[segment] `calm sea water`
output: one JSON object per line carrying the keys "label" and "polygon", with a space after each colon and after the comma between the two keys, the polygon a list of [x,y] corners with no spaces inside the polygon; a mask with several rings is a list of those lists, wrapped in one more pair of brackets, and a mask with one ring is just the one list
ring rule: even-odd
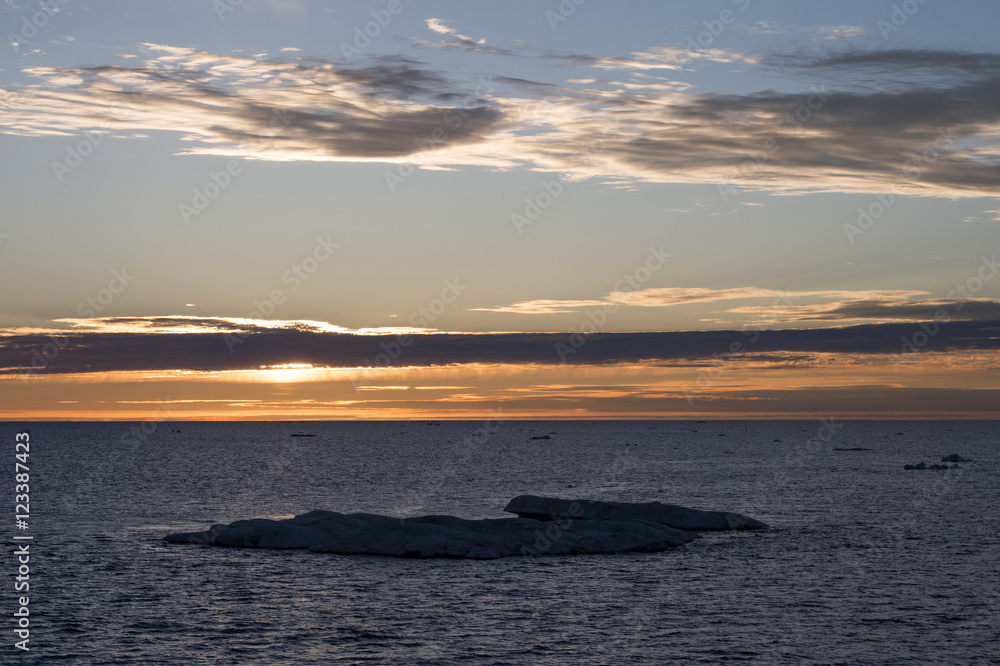
{"label": "calm sea water", "polygon": [[[725,662],[778,663],[1000,663],[1000,424],[993,422],[782,422],[620,422],[262,423],[31,424],[31,652],[16,653],[11,618],[5,625],[2,663],[277,664],[589,664]],[[498,517],[509,498],[522,493],[626,501],[660,500],[699,508],[738,511],[770,523],[766,531],[706,534],[700,541],[662,553],[502,559],[494,561],[424,560],[166,545],[161,536],[244,518],[289,516],[316,508],[407,515],[445,513],[467,517]],[[935,462],[954,451],[975,461],[947,471],[903,471],[904,463]],[[26,427],[7,423],[0,430],[13,459],[15,434]],[[8,586],[3,612],[10,619],[15,594]],[[16,564],[9,553],[0,563],[10,575]],[[13,487],[4,490],[13,514]],[[289,437],[300,430],[316,437]]]}

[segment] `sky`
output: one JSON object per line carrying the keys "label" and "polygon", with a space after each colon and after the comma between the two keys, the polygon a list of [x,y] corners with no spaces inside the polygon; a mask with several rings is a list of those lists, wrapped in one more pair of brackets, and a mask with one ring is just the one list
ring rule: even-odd
{"label": "sky", "polygon": [[991,1],[644,1],[183,0],[167,3],[0,0],[0,193],[0,418],[12,420],[638,418],[997,418],[1000,393],[1000,55],[995,38],[1000,6]]}

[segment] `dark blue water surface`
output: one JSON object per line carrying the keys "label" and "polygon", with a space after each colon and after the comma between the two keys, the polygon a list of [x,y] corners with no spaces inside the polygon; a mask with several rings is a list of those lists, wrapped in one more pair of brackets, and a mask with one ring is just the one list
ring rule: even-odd
{"label": "dark blue water surface", "polygon": [[[726,662],[775,663],[1000,663],[1000,424],[993,422],[780,422],[588,422],[294,423],[5,424],[0,430],[13,459],[15,432],[31,430],[31,652],[13,650],[13,586],[6,588],[3,663],[276,664],[592,664]],[[514,558],[491,561],[425,560],[167,545],[163,535],[251,517],[279,517],[319,509],[404,516],[443,513],[473,518],[499,517],[508,499],[522,493],[620,501],[657,501],[743,513],[770,523],[765,531],[718,533],[663,553]],[[934,461],[956,452],[975,461],[944,471],[904,471],[903,464]],[[4,532],[7,544],[13,537],[13,478],[8,477],[11,524]],[[1,563],[9,575],[17,566],[9,553]],[[289,437],[301,429],[316,437]]]}

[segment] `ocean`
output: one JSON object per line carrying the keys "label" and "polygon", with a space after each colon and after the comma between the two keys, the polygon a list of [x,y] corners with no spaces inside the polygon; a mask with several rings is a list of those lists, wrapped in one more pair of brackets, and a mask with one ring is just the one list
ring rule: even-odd
{"label": "ocean", "polygon": [[[779,421],[491,421],[485,422],[159,423],[7,423],[1,429],[13,459],[17,432],[30,432],[30,519],[26,530],[5,527],[8,552],[0,561],[8,576],[17,574],[14,536],[31,536],[30,545],[30,652],[15,649],[19,591],[6,587],[4,663],[85,664],[654,664],[712,662],[858,664],[887,663],[1000,663],[1000,424],[995,422]],[[698,508],[739,512],[770,524],[766,530],[704,533],[701,540],[659,553],[504,558],[499,560],[405,559],[165,544],[163,535],[254,517],[285,517],[315,509],[407,516],[448,514],[471,518],[502,517],[506,501],[520,494],[617,501],[660,501]],[[904,470],[904,464],[935,463],[952,452],[972,460],[944,470]],[[15,478],[9,473],[5,493],[13,515]]]}

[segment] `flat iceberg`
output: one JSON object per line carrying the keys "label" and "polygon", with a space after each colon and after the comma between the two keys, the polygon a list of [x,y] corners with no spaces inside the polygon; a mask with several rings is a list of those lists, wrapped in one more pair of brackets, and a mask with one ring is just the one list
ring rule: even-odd
{"label": "flat iceberg", "polygon": [[623,521],[640,521],[666,525],[683,530],[760,529],[768,526],[764,523],[736,513],[698,510],[659,502],[629,503],[546,498],[529,495],[521,495],[510,501],[503,511],[526,517],[544,520],[569,517],[596,520]]}
{"label": "flat iceberg", "polygon": [[[306,549],[315,552],[388,555],[402,557],[448,557],[478,559],[493,559],[515,555],[554,555],[627,552],[654,552],[681,545],[697,538],[696,529],[745,529],[767,526],[758,521],[736,514],[702,511],[658,503],[630,504],[521,496],[511,501],[506,510],[516,513],[525,508],[533,516],[473,520],[441,515],[408,518],[404,519],[365,513],[344,514],[331,511],[316,510],[284,520],[257,519],[214,525],[206,531],[170,534],[163,539],[168,542],[251,548]],[[691,525],[683,530],[670,523]]]}

